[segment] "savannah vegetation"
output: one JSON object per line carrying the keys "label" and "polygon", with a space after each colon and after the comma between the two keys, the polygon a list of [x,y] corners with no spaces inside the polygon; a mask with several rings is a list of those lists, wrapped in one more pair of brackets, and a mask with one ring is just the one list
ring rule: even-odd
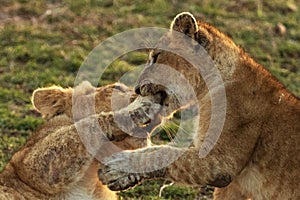
{"label": "savannah vegetation", "polygon": [[[248,53],[264,66],[298,97],[300,94],[300,0],[235,0],[231,1],[219,0],[204,0],[200,1],[192,0],[181,1],[153,0],[140,1],[136,0],[43,0],[39,1],[21,0],[1,0],[0,13],[0,172],[12,155],[26,140],[34,130],[38,126],[44,122],[40,115],[34,111],[30,99],[32,93],[34,89],[55,84],[65,87],[72,87],[78,70],[89,52],[102,41],[113,35],[129,29],[143,27],[161,27],[168,28],[171,21],[176,14],[183,11],[188,11],[194,14],[197,18],[208,22],[227,34]],[[165,183],[161,181],[149,181],[129,191],[120,193],[122,199],[206,199],[212,189],[208,187],[200,188],[186,187],[176,184],[163,190],[162,197],[158,197],[160,187]],[[143,52],[132,52],[117,60],[105,71],[98,85],[103,85],[117,81],[123,74],[137,66],[146,62],[147,54]]]}

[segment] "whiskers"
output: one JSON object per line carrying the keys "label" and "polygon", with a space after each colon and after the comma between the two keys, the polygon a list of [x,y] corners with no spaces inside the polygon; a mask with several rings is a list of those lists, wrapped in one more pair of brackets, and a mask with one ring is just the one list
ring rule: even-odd
{"label": "whiskers", "polygon": [[161,122],[150,134],[151,141],[155,144],[168,144],[173,146],[182,147],[186,147],[191,145],[197,133],[197,129],[199,121],[199,117],[198,102],[196,101],[191,101],[191,102],[175,110],[167,116],[163,115],[160,115],[160,120]]}
{"label": "whiskers", "polygon": [[178,130],[179,126],[176,122],[170,120],[166,120],[168,121],[162,123],[161,127],[163,131],[164,131],[167,137],[168,141],[169,141],[174,144],[176,144],[176,134]]}
{"label": "whiskers", "polygon": [[[162,119],[162,123],[151,133],[152,142],[155,144],[168,144],[174,146],[180,146],[188,140],[190,134],[189,130],[186,129],[186,127],[181,125],[181,119],[173,116],[169,116]],[[180,133],[179,135],[177,134]]]}

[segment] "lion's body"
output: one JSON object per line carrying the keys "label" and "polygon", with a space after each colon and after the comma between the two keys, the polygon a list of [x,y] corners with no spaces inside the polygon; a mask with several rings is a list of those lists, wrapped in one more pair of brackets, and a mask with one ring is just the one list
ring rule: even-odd
{"label": "lion's body", "polygon": [[102,199],[109,198],[116,199],[116,195],[100,183],[95,175],[100,166],[86,150],[79,137],[71,119],[64,115],[55,117],[39,128],[27,142],[12,158],[0,176],[0,199],[81,199],[79,195],[85,195],[87,199]]}
{"label": "lion's body", "polygon": [[[164,178],[190,185],[204,185],[208,184],[218,187],[214,194],[216,200],[239,200],[300,199],[300,192],[299,188],[300,174],[300,101],[283,87],[271,74],[251,58],[229,38],[215,28],[202,22],[197,22],[191,14],[183,13],[176,16],[171,26],[171,30],[179,31],[196,40],[209,55],[218,69],[224,82],[227,103],[225,123],[220,136],[213,148],[206,157],[200,158],[199,153],[205,139],[210,137],[206,135],[212,114],[212,104],[208,87],[196,69],[184,59],[174,54],[160,49],[159,45],[151,54],[156,63],[167,65],[180,72],[189,82],[196,92],[200,108],[200,127],[191,147],[184,151],[183,155],[165,168]],[[153,70],[155,63],[145,68],[136,91],[143,96],[150,96],[163,90],[163,86],[152,83],[150,78],[156,75]],[[119,172],[113,171],[101,178],[112,189],[116,188],[121,189],[127,188],[126,175],[120,174],[118,179],[114,178]],[[123,157],[138,152],[151,152],[156,149],[165,152],[170,159],[181,149],[163,145],[144,148],[130,152],[125,151],[122,155]],[[165,45],[170,49],[175,48],[179,49],[186,46],[170,32],[163,37],[159,43]],[[171,91],[166,87],[164,91],[168,94],[166,106],[170,108],[170,113],[181,106],[177,104]],[[115,167],[123,164],[118,161],[111,160],[110,165]],[[139,181],[144,175],[139,173],[140,178],[135,178]],[[165,76],[171,76],[167,72]],[[218,86],[212,89],[218,90]]]}
{"label": "lion's body", "polygon": [[[147,145],[147,138],[135,138],[126,134],[117,127],[113,127],[111,107],[113,93],[122,98],[115,98],[116,108],[121,109],[135,98],[132,91],[122,85],[113,85],[97,88],[92,87],[89,83],[85,82],[78,86],[74,97],[72,107],[72,93],[73,89],[64,89],[56,86],[48,88],[44,88],[36,90],[33,95],[33,103],[36,108],[45,117],[49,119],[46,123],[36,130],[23,147],[15,153],[0,176],[0,199],[34,199],[68,199],[72,200],[79,199],[117,199],[116,193],[110,190],[100,182],[97,176],[97,172],[101,166],[100,162],[91,155],[86,148],[76,128],[74,119],[75,117],[79,125],[89,128],[91,122],[99,123],[106,134],[106,130],[114,131],[114,135],[118,135],[113,142],[118,147],[122,149],[136,149]],[[98,140],[104,138],[104,134],[92,131],[86,134],[94,134],[92,140]],[[93,115],[93,107],[98,115]],[[74,113],[71,111],[75,105],[79,109],[73,109]],[[93,103],[95,98],[95,108]],[[104,143],[108,139],[103,139]]]}

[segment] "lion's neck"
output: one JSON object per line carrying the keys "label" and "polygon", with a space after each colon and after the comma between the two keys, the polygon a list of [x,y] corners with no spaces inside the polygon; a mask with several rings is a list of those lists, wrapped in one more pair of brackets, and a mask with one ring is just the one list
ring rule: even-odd
{"label": "lion's neck", "polygon": [[[278,121],[289,113],[299,112],[298,117],[300,116],[300,101],[284,88],[284,86],[275,79],[268,71],[258,64],[244,53],[242,53],[241,59],[236,61],[234,70],[226,74],[226,79],[222,76],[226,93],[226,120],[225,129],[230,130],[234,130],[238,127],[251,123],[252,124],[256,123],[258,127],[260,122],[266,123],[271,116],[276,116]],[[198,94],[198,99],[200,99],[199,106],[200,104],[201,136],[206,134],[211,116],[211,105],[212,107],[211,96],[207,87]],[[223,70],[222,74],[227,70],[223,69]]]}

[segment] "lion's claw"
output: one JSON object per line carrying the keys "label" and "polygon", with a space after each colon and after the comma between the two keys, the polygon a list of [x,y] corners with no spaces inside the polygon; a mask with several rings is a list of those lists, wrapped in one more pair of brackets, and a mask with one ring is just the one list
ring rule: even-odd
{"label": "lion's claw", "polygon": [[114,191],[119,191],[128,189],[140,183],[142,180],[142,179],[137,172],[136,174],[133,173],[129,173],[129,174],[112,169],[113,170],[109,170],[107,166],[104,167],[98,171],[98,176],[102,183],[108,186],[108,188]]}
{"label": "lion's claw", "polygon": [[144,171],[147,167],[141,158],[142,154],[138,151],[134,152],[130,151],[123,151],[112,155],[102,160],[104,164],[98,172],[98,177],[103,184],[107,185],[112,190],[116,191],[125,190],[130,188],[138,184],[144,180],[148,180],[148,179],[164,177],[165,173],[165,169],[164,168],[157,170],[151,171]]}

